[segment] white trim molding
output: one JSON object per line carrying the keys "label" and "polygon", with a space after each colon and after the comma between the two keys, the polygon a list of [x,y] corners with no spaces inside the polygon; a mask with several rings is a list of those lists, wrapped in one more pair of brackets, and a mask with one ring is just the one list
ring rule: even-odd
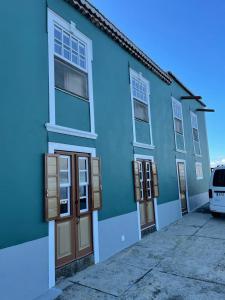
{"label": "white trim molding", "polygon": [[[71,22],[68,22],[54,12],[48,8],[48,49],[49,71],[49,125],[53,126],[55,125],[57,126],[56,122],[55,105],[55,86],[54,63],[54,54],[55,56],[54,47],[54,25],[56,24],[82,41],[86,44],[87,48],[87,64],[88,84],[88,88],[90,111],[90,121],[91,127],[90,134],[88,136],[89,132],[85,133],[87,138],[92,138],[96,135],[95,132],[94,106],[93,88],[92,67],[93,54],[92,53],[92,42],[89,38],[79,31],[78,31],[76,27],[70,25],[76,23],[75,20],[71,20]],[[67,134],[71,135],[80,136],[80,130],[73,131],[76,129],[68,128],[65,130],[66,127],[63,127],[63,134]],[[76,132],[78,134],[71,134]]]}
{"label": "white trim molding", "polygon": [[[48,225],[49,235],[49,288],[53,287],[55,284],[55,221],[50,221]],[[68,151],[79,152],[87,153],[91,154],[92,157],[96,157],[96,149],[94,148],[79,146],[72,145],[66,144],[48,142],[48,152],[53,154],[56,150]],[[98,216],[98,211],[93,211],[92,215],[93,219],[93,241],[94,255],[94,259],[95,263],[99,263],[99,230],[98,225],[99,227]]]}
{"label": "white trim molding", "polygon": [[47,131],[52,132],[58,133],[61,134],[69,135],[79,137],[92,139],[96,139],[97,138],[97,134],[89,132],[79,130],[66,127],[61,126],[48,123],[45,124]]}
{"label": "white trim molding", "polygon": [[155,147],[156,146],[147,144],[136,142],[135,143],[134,141],[133,146],[136,147],[147,149],[155,149]]}

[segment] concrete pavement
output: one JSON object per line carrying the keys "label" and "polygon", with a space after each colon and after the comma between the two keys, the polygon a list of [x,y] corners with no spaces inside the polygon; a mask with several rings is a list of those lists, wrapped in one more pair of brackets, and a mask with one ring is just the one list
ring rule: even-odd
{"label": "concrete pavement", "polygon": [[187,299],[225,299],[225,218],[213,219],[210,214],[199,212],[195,212],[184,216],[182,219],[162,230],[148,235],[139,242],[102,263],[88,268],[72,277],[62,280],[57,286],[63,290],[63,294],[57,299],[64,300],[74,299],[79,300],[110,299],[137,299],[144,300],[155,299],[159,300],[164,299],[176,300]]}

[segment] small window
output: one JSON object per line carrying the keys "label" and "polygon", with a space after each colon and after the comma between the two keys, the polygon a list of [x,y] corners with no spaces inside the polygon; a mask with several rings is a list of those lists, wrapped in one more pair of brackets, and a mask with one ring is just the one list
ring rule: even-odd
{"label": "small window", "polygon": [[196,179],[199,179],[197,180],[202,179],[203,179],[203,176],[202,163],[197,162],[195,163],[196,173]]}
{"label": "small window", "polygon": [[217,171],[216,169],[214,175],[213,180],[213,186],[221,187],[225,187],[225,169],[218,169]]}
{"label": "small window", "polygon": [[135,118],[146,122],[149,122],[148,111],[148,105],[145,104],[134,99],[134,114]]}
{"label": "small window", "polygon": [[88,99],[88,81],[87,74],[83,72],[78,70],[74,67],[69,65],[70,64],[65,63],[60,60],[55,58],[55,85],[56,87],[72,93],[86,99]]}

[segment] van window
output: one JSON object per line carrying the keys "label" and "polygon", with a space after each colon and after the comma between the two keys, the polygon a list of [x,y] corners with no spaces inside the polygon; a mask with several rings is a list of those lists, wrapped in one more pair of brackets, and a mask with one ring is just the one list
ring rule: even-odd
{"label": "van window", "polygon": [[225,169],[219,169],[215,171],[213,181],[213,186],[225,187]]}

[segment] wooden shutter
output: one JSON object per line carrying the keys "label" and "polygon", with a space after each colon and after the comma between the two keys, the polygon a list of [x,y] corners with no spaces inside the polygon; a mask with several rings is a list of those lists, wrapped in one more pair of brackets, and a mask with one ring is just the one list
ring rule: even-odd
{"label": "wooden shutter", "polygon": [[102,205],[102,189],[101,178],[101,174],[100,159],[96,157],[92,158],[91,159],[91,163],[92,185],[92,210],[97,210],[101,209]]}
{"label": "wooden shutter", "polygon": [[141,201],[141,197],[140,182],[140,176],[139,163],[137,161],[133,161],[133,171],[134,183],[134,187],[135,197],[136,201]]}
{"label": "wooden shutter", "polygon": [[153,162],[151,162],[152,178],[152,184],[153,194],[154,198],[155,198],[159,197],[159,193],[158,178],[157,167],[155,163]]}
{"label": "wooden shutter", "polygon": [[59,157],[58,155],[50,154],[46,154],[45,157],[45,217],[46,221],[54,220],[59,217],[60,206],[59,201]]}

